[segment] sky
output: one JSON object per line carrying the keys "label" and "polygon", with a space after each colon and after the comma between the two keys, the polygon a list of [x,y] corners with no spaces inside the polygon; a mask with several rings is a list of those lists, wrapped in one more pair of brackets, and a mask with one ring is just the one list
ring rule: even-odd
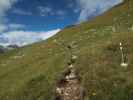
{"label": "sky", "polygon": [[106,11],[112,7],[122,2],[124,0],[0,0],[0,45],[3,45],[16,44],[21,46],[33,43],[42,40],[44,40],[54,35],[60,31],[60,30],[69,25],[80,23],[84,21],[89,20],[95,16],[96,16]]}

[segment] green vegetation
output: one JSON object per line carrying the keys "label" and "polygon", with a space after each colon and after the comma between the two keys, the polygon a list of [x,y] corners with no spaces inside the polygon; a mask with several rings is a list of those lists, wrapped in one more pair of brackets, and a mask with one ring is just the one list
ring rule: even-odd
{"label": "green vegetation", "polygon": [[[73,51],[78,57],[76,64],[77,71],[78,71],[82,80],[82,84],[85,88],[86,94],[86,100],[133,100],[133,82],[132,78],[133,74],[133,67],[132,69],[133,63],[133,25],[133,9],[129,5],[133,5],[132,0],[128,0],[130,1],[126,1],[120,5],[113,8],[109,11],[100,16],[96,17],[90,22],[86,22],[76,26],[66,28],[60,32],[55,36],[45,41],[21,48],[0,55],[0,100],[52,100],[54,97],[54,92],[56,81],[58,77],[65,69],[69,60],[69,53],[63,44],[67,45],[68,44],[75,44]],[[125,52],[127,56],[129,65],[126,69],[120,66],[121,60],[121,56],[119,48],[119,43],[121,42],[124,44]]]}

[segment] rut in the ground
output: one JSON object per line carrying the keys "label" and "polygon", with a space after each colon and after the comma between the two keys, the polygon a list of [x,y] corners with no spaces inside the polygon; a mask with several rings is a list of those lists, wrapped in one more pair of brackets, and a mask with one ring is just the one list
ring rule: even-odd
{"label": "rut in the ground", "polygon": [[64,77],[61,79],[59,81],[56,88],[56,96],[55,100],[83,100],[84,98],[84,93],[83,88],[80,83],[80,80],[76,72],[75,68],[73,64],[74,63],[73,61],[77,58],[74,56],[73,55],[71,61],[68,65],[68,69],[67,67],[68,70],[64,73]]}

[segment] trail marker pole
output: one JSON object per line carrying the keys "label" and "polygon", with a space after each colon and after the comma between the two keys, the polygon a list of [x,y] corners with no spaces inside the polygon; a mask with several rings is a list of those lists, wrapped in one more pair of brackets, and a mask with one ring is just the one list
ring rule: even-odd
{"label": "trail marker pole", "polygon": [[123,47],[122,43],[120,41],[120,45],[121,57],[121,65],[120,63],[121,66],[126,68],[127,66],[128,68],[128,64],[126,63],[126,59],[124,54]]}

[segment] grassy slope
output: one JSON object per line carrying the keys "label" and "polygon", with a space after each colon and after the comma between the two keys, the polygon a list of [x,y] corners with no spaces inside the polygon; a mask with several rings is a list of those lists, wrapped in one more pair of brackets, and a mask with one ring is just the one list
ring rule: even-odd
{"label": "grassy slope", "polygon": [[[76,45],[73,51],[78,57],[76,65],[78,71],[82,79],[82,83],[85,87],[86,93],[86,100],[89,100],[89,97],[92,100],[108,100],[133,100],[133,82],[132,78],[133,74],[133,52],[132,54],[133,48],[133,31],[130,29],[133,25],[133,19],[132,21],[133,13],[133,9],[128,7],[128,2],[120,5],[113,8],[106,13],[96,18],[90,22],[86,22],[74,27],[65,29],[58,34],[52,38],[46,41],[29,46],[15,50],[3,55],[0,55],[0,100],[52,100],[53,96],[53,90],[55,86],[55,81],[59,74],[64,70],[69,57],[67,50],[63,47],[62,43],[66,44],[70,44],[74,42]],[[120,67],[120,58],[119,43],[120,41],[124,42],[126,55],[127,54],[129,66],[126,70]],[[131,0],[130,4],[133,4]]]}

